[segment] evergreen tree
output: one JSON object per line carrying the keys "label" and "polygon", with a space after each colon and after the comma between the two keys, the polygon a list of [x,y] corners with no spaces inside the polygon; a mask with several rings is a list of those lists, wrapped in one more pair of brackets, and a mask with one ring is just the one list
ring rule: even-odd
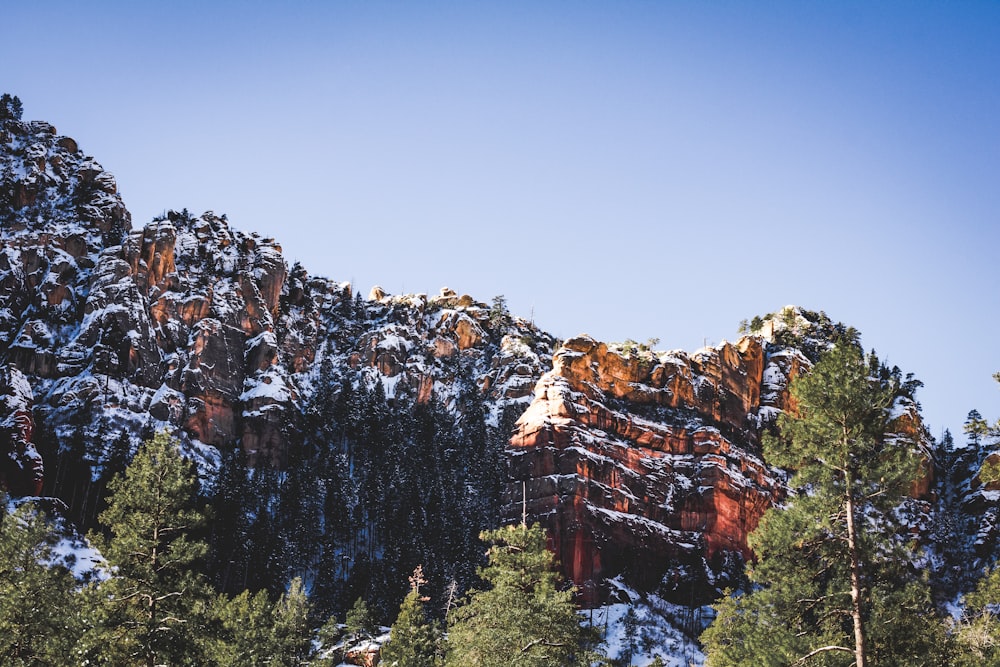
{"label": "evergreen tree", "polygon": [[632,665],[632,661],[638,649],[639,637],[639,619],[634,607],[635,606],[629,605],[624,615],[622,620],[625,643],[623,647],[622,656],[623,664],[627,666]]}
{"label": "evergreen tree", "polygon": [[452,611],[450,616],[446,665],[456,667],[503,667],[589,665],[591,656],[585,645],[586,637],[572,603],[573,590],[561,590],[561,580],[556,571],[553,555],[547,549],[544,530],[537,524],[531,527],[513,526],[483,533],[482,539],[493,544],[488,553],[489,564],[479,572],[492,588],[470,593],[464,605]]}
{"label": "evergreen tree", "polygon": [[989,427],[987,422],[977,410],[973,409],[968,413],[967,418],[963,425],[963,431],[968,437],[968,443],[976,453],[977,457],[977,462],[980,466],[983,461],[983,439],[989,434]]}
{"label": "evergreen tree", "polygon": [[32,503],[24,503],[11,514],[6,513],[7,498],[0,493],[0,664],[14,666],[64,664],[81,629],[78,620],[78,597],[74,593],[75,581],[65,567],[49,564],[54,538],[46,519]]}
{"label": "evergreen tree", "polygon": [[0,121],[9,119],[16,120],[21,120],[23,111],[23,106],[21,100],[15,95],[13,96],[8,93],[3,93],[0,97]]}
{"label": "evergreen tree", "polygon": [[1000,567],[994,567],[978,584],[975,590],[965,598],[965,608],[963,616],[955,631],[955,657],[953,662],[956,667],[1000,667],[1000,621],[997,617],[997,606],[1000,599]]}
{"label": "evergreen tree", "polygon": [[90,663],[120,665],[200,664],[200,613],[209,600],[209,591],[198,572],[208,548],[204,543],[191,539],[190,534],[203,523],[203,516],[197,508],[197,482],[192,463],[182,458],[175,441],[162,431],[143,445],[123,475],[116,476],[108,485],[111,495],[108,508],[99,516],[111,535],[107,541],[96,535],[92,537],[115,570],[115,575],[87,591],[92,610],[89,627],[82,641],[82,651]]}
{"label": "evergreen tree", "polygon": [[246,590],[231,599],[223,594],[218,596],[211,605],[212,633],[205,643],[205,656],[208,663],[221,667],[259,667],[270,664],[273,652],[272,631],[273,623],[272,606],[265,591],[258,591],[255,595]]}
{"label": "evergreen tree", "polygon": [[857,345],[841,339],[808,373],[795,381],[790,392],[796,409],[779,418],[780,437],[765,437],[764,456],[770,463],[796,471],[791,481],[794,492],[784,508],[771,508],[749,540],[759,561],[748,572],[754,589],[740,597],[722,600],[716,621],[702,636],[710,666],[734,665],[843,664],[848,655],[856,665],[937,665],[941,659],[942,627],[935,616],[927,585],[916,577],[894,534],[899,528],[895,510],[901,505],[918,471],[919,459],[912,442],[898,434],[886,438],[890,406],[902,388],[892,373],[883,376],[873,355],[866,361]]}
{"label": "evergreen tree", "polygon": [[301,579],[295,578],[290,583],[287,591],[280,597],[273,610],[272,645],[271,660],[268,664],[278,667],[294,667],[305,663],[310,653],[312,636],[309,624],[310,606]]}
{"label": "evergreen tree", "polygon": [[273,606],[263,590],[253,594],[246,590],[231,599],[222,594],[212,602],[209,615],[212,632],[204,642],[204,662],[221,667],[256,667],[266,665],[270,667],[293,667],[305,664],[311,649],[311,632],[308,624],[309,604],[300,580],[294,579],[279,600]]}
{"label": "evergreen tree", "polygon": [[209,542],[208,574],[216,588],[224,593],[233,594],[247,587],[251,562],[250,549],[252,545],[250,539],[252,523],[251,516],[253,495],[242,448],[237,447],[223,454],[210,505],[212,519],[210,523]]}
{"label": "evergreen tree", "polygon": [[428,620],[423,606],[428,599],[420,594],[420,586],[426,583],[423,579],[422,568],[418,567],[410,578],[411,589],[402,602],[398,616],[391,628],[390,640],[384,646],[381,653],[381,664],[387,667],[440,667],[442,660],[439,654],[441,635],[436,625]]}
{"label": "evergreen tree", "polygon": [[347,612],[345,620],[345,627],[346,633],[356,641],[360,639],[370,639],[377,633],[378,627],[364,599],[359,597]]}

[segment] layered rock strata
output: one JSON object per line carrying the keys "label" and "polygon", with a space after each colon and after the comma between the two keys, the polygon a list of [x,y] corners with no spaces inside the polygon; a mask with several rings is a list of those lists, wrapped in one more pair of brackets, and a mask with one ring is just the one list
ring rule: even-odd
{"label": "layered rock strata", "polygon": [[648,591],[664,582],[677,597],[709,594],[750,555],[745,541],[766,508],[782,495],[782,477],[760,458],[758,442],[761,420],[772,419],[783,404],[789,376],[810,363],[801,353],[787,349],[769,357],[762,337],[748,337],[689,355],[680,352],[656,353],[647,350],[613,347],[584,336],[569,339],[554,356],[553,369],[537,384],[534,401],[519,421],[511,443],[512,477],[517,480],[508,493],[508,514],[516,513],[521,499],[529,516],[543,520],[551,532],[555,550],[568,575],[594,600],[602,581],[623,573],[637,586]]}

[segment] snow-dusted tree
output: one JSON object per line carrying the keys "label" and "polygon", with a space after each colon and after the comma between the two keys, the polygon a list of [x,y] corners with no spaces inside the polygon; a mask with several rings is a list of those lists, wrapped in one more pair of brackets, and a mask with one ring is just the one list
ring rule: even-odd
{"label": "snow-dusted tree", "polygon": [[312,635],[309,623],[310,605],[301,580],[295,577],[290,583],[287,591],[283,593],[275,605],[272,612],[273,624],[271,630],[271,641],[273,648],[269,665],[276,667],[294,667],[304,664],[310,654]]}
{"label": "snow-dusted tree", "polygon": [[210,631],[205,640],[204,652],[207,663],[217,665],[241,665],[245,667],[257,667],[269,664],[273,650],[271,639],[273,622],[272,605],[265,590],[253,594],[245,590],[240,594],[232,598],[222,594],[213,601],[210,612]]}
{"label": "snow-dusted tree", "polygon": [[743,665],[843,665],[848,658],[856,665],[940,665],[943,627],[935,615],[928,588],[916,575],[896,536],[900,526],[894,510],[903,502],[918,472],[920,460],[913,442],[898,434],[888,437],[890,409],[900,391],[913,391],[897,382],[897,373],[884,373],[874,356],[865,359],[856,343],[841,339],[807,374],[794,381],[791,391],[793,410],[779,418],[780,437],[765,438],[764,453],[768,462],[794,471],[791,496],[784,507],[768,510],[749,541],[759,561],[748,572],[753,587],[749,593],[720,602],[716,621],[702,636],[709,664],[715,667]]}
{"label": "snow-dusted tree", "polygon": [[23,504],[10,514],[6,512],[7,498],[0,493],[0,664],[15,666],[63,664],[81,628],[78,619],[78,596],[74,595],[75,580],[63,566],[47,565],[51,558],[54,536],[48,523],[39,510],[31,503]]}
{"label": "snow-dusted tree", "polygon": [[20,120],[23,112],[23,106],[21,101],[16,95],[12,95],[8,93],[3,93],[0,97],[0,121],[9,119],[16,120]]}
{"label": "snow-dusted tree", "polygon": [[546,535],[538,524],[531,527],[511,526],[483,533],[482,539],[492,544],[489,553],[489,563],[480,573],[492,588],[471,592],[465,604],[453,610],[449,618],[448,644],[446,664],[455,667],[508,667],[589,665],[592,657],[586,646],[587,637],[575,612],[571,590],[565,590],[555,568],[554,557],[546,548]]}
{"label": "snow-dusted tree", "polygon": [[93,664],[149,665],[199,663],[200,613],[209,596],[209,589],[199,573],[199,562],[206,556],[207,546],[191,536],[204,520],[197,506],[197,483],[193,464],[182,457],[174,440],[162,431],[143,445],[123,475],[116,476],[108,485],[111,495],[108,507],[99,517],[110,533],[110,539],[94,536],[107,560],[115,569],[115,575],[91,588],[87,593],[90,603],[89,626],[80,644],[84,659]]}
{"label": "snow-dusted tree", "polygon": [[378,626],[369,609],[367,604],[363,598],[357,598],[350,610],[347,611],[345,619],[345,631],[353,640],[368,639],[374,637],[377,632]]}

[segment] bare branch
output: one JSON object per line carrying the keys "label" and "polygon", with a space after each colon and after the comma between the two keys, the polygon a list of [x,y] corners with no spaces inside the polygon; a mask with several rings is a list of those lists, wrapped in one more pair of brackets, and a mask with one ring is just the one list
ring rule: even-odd
{"label": "bare branch", "polygon": [[792,667],[805,664],[806,661],[815,656],[822,653],[834,651],[838,651],[847,652],[852,654],[856,653],[854,649],[836,645],[831,645],[816,649],[801,658],[792,664]]}

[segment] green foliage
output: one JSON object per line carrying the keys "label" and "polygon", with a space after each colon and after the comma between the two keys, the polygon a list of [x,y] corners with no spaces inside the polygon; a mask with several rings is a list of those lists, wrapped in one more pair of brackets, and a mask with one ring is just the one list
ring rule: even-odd
{"label": "green foliage", "polygon": [[231,599],[222,594],[213,600],[208,614],[210,631],[202,638],[205,663],[224,667],[247,667],[270,666],[293,667],[304,664],[311,650],[311,631],[308,623],[309,605],[300,580],[296,579],[290,583],[288,591],[273,605],[264,590],[255,594],[245,591]]}
{"label": "green foliage", "polygon": [[988,423],[975,408],[968,413],[967,418],[963,425],[963,431],[968,437],[968,443],[972,446],[978,449],[981,445],[983,440],[989,433],[989,428]]}
{"label": "green foliage", "polygon": [[423,581],[420,567],[411,578],[411,589],[402,602],[398,616],[391,628],[390,640],[383,646],[381,654],[381,664],[387,667],[440,667],[443,663],[441,655],[441,632],[437,625],[427,619],[424,604],[428,599],[420,595],[420,587]]}
{"label": "green foliage", "polygon": [[81,629],[78,619],[79,600],[73,591],[75,583],[70,573],[63,567],[45,565],[50,560],[53,543],[52,532],[43,514],[31,503],[23,504],[10,514],[6,514],[7,498],[0,493],[0,607],[0,664],[14,666],[63,664]]}
{"label": "green foliage", "polygon": [[272,605],[264,590],[252,595],[248,590],[232,598],[220,594],[212,604],[210,612],[214,627],[212,635],[206,639],[205,655],[209,662],[216,665],[255,667],[268,664],[272,650],[271,634],[272,618]]}
{"label": "green foliage", "polygon": [[504,330],[510,326],[511,318],[506,299],[503,295],[495,295],[492,300],[492,304],[488,314],[489,329],[493,332]]}
{"label": "green foliage", "polygon": [[1000,666],[1000,621],[996,614],[996,606],[1000,601],[1000,567],[994,567],[978,584],[974,592],[968,595],[965,600],[966,607],[963,617],[955,629],[955,651],[954,666],[959,667],[973,667],[978,666],[995,667]]}
{"label": "green foliage", "polygon": [[295,578],[291,582],[287,591],[282,595],[274,606],[272,614],[273,622],[271,630],[271,661],[267,664],[279,667],[292,667],[303,664],[308,657],[311,649],[312,632],[309,625],[310,607],[301,579]]}
{"label": "green foliage", "polygon": [[200,562],[207,552],[206,544],[191,538],[191,532],[202,524],[204,518],[197,508],[197,483],[192,464],[184,459],[169,436],[161,432],[141,447],[132,463],[122,475],[115,476],[108,487],[112,494],[107,508],[99,517],[112,535],[108,541],[97,535],[91,536],[115,570],[115,576],[90,588],[87,593],[90,604],[89,626],[82,642],[82,651],[95,664],[194,664],[198,662],[198,629],[202,622],[201,616],[210,597],[208,587],[198,573]]}
{"label": "green foliage", "polygon": [[361,639],[368,639],[374,637],[377,633],[378,627],[364,599],[358,598],[346,615],[345,622],[346,630],[347,634],[356,640]]}
{"label": "green foliage", "polygon": [[483,533],[482,539],[492,544],[488,554],[489,564],[481,570],[481,576],[492,588],[471,592],[465,604],[454,610],[449,618],[447,665],[458,667],[501,667],[587,665],[593,656],[585,647],[586,638],[572,604],[572,590],[561,590],[561,580],[555,570],[553,555],[546,550],[546,534],[538,524],[530,527],[512,526]]}
{"label": "green foliage", "polygon": [[944,630],[934,611],[926,582],[916,577],[896,532],[901,530],[896,513],[918,471],[920,459],[912,442],[897,434],[887,438],[889,408],[904,389],[890,375],[884,379],[874,358],[865,359],[856,345],[842,341],[822,357],[810,373],[795,380],[791,392],[797,411],[779,418],[780,437],[765,437],[764,454],[769,462],[795,471],[790,484],[794,490],[785,507],[768,510],[749,541],[759,561],[748,570],[751,592],[719,602],[717,621],[702,635],[709,666],[793,664],[816,651],[808,665],[841,665],[850,663],[859,644],[868,665],[939,665],[943,659]]}

